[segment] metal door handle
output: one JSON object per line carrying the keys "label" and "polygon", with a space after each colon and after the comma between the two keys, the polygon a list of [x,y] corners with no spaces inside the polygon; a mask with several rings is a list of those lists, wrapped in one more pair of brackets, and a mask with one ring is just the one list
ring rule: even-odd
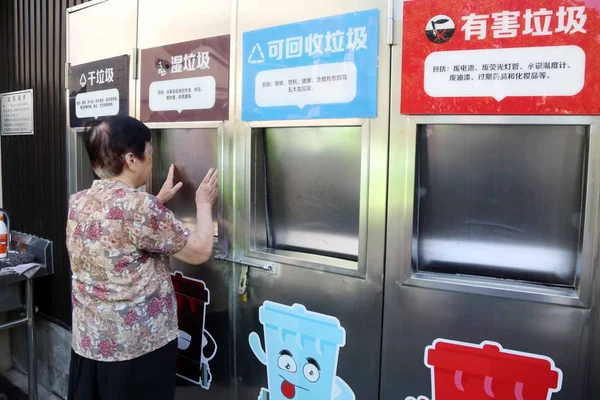
{"label": "metal door handle", "polygon": [[264,270],[271,272],[274,270],[273,266],[270,264],[266,264],[262,265],[239,258],[235,258],[229,257],[228,253],[215,253],[214,258],[219,261],[229,262],[243,266],[252,268],[256,268]]}

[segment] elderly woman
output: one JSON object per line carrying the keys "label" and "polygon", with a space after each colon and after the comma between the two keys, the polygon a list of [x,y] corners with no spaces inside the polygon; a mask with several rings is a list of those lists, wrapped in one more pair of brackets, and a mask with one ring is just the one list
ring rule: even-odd
{"label": "elderly woman", "polygon": [[86,129],[88,154],[93,168],[100,180],[94,181],[90,189],[78,193],[70,198],[66,237],[72,270],[72,299],[73,305],[72,354],[69,384],[69,400],[94,400],[173,399],[175,390],[175,370],[178,328],[176,303],[170,273],[169,256],[190,264],[198,265],[211,258],[213,242],[212,207],[218,194],[216,170],[210,170],[196,192],[197,219],[195,232],[190,232],[164,205],[180,188],[182,184],[173,185],[174,165],[170,169],[166,182],[156,197],[136,189],[147,184],[152,166],[151,132],[145,125],[136,119],[118,116],[94,123]]}

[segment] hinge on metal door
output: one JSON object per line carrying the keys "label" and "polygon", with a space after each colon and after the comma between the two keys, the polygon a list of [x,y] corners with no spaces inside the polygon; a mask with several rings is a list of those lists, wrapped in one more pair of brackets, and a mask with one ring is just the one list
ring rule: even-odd
{"label": "hinge on metal door", "polygon": [[65,84],[65,89],[68,90],[69,88],[70,69],[70,63],[66,62],[64,68],[65,68],[64,72]]}
{"label": "hinge on metal door", "polygon": [[136,80],[138,79],[138,65],[139,55],[139,51],[138,47],[133,49],[132,58],[132,69],[133,67],[132,73],[133,79]]}
{"label": "hinge on metal door", "polygon": [[393,45],[394,43],[394,8],[395,0],[388,0],[388,9],[386,25],[386,40],[388,45]]}

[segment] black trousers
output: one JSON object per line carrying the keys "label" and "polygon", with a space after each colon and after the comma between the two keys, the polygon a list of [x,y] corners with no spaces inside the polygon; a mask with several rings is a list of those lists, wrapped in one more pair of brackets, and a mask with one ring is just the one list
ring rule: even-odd
{"label": "black trousers", "polygon": [[72,351],[71,357],[69,383],[68,400],[173,400],[175,395],[176,376],[175,376],[177,348],[177,340],[153,352],[132,360],[120,362],[103,362],[91,360],[80,356]]}

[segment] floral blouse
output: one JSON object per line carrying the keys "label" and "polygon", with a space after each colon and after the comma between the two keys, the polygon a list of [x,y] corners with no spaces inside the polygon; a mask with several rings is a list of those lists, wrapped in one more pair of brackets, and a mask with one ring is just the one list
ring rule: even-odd
{"label": "floral blouse", "polygon": [[73,332],[71,345],[76,353],[89,359],[101,361],[123,361],[133,359],[158,349],[177,338],[178,330],[176,302],[170,273],[169,256],[181,250],[188,241],[189,231],[157,198],[147,193],[138,191],[121,182],[108,180],[96,180],[90,189],[75,194],[70,198],[66,237],[72,272]]}

